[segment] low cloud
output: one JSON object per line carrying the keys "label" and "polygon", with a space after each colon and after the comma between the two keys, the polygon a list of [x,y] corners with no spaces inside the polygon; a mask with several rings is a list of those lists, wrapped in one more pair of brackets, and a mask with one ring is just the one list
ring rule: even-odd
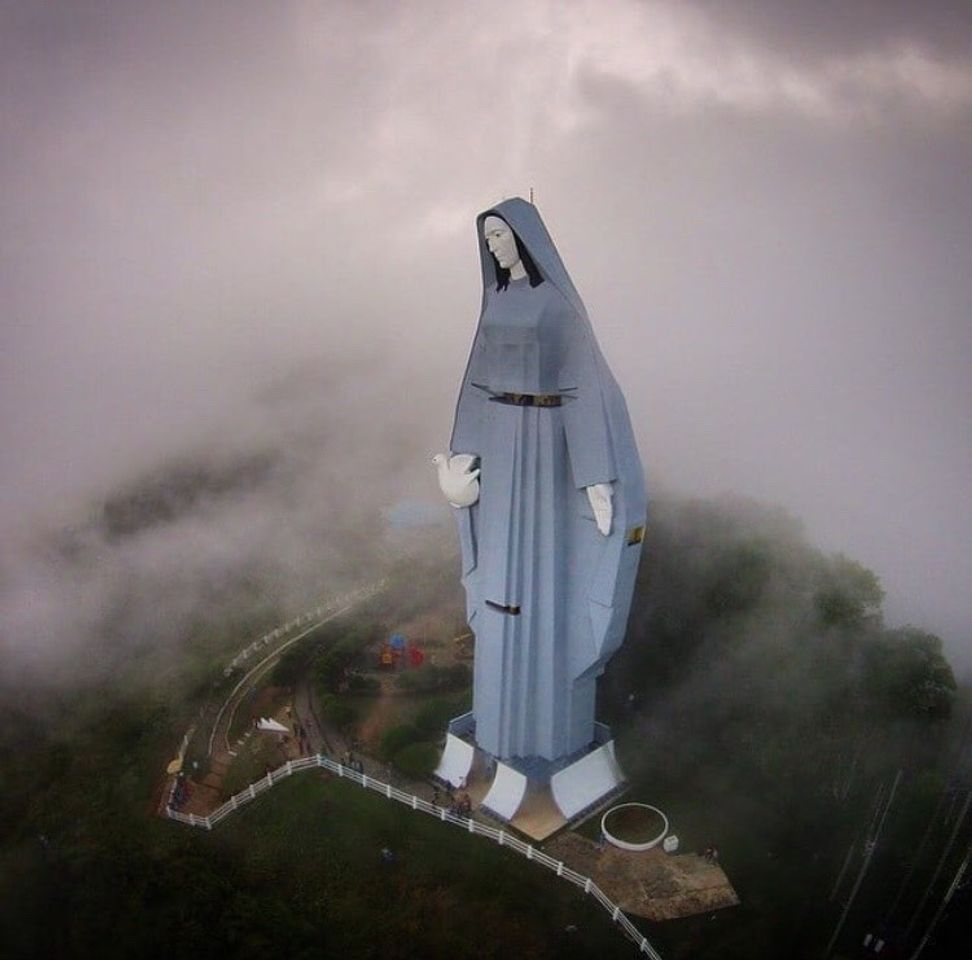
{"label": "low cloud", "polygon": [[[35,654],[76,641],[118,598],[96,569],[67,572],[46,554],[49,531],[81,525],[92,506],[185,458],[222,463],[262,452],[276,465],[265,483],[106,554],[119,578],[140,568],[177,610],[189,582],[227,564],[242,578],[258,554],[282,582],[311,584],[336,551],[335,522],[349,509],[366,541],[379,490],[421,496],[426,456],[444,445],[480,302],[473,217],[502,196],[535,194],[626,395],[652,481],[706,497],[729,489],[786,506],[806,521],[811,539],[859,558],[883,576],[891,620],[913,620],[945,635],[954,656],[968,658],[971,621],[964,597],[972,526],[964,502],[972,465],[968,438],[972,214],[966,183],[972,136],[967,4],[643,3],[498,3],[483,11],[455,3],[128,4],[104,2],[5,4],[0,32],[2,86],[0,291],[5,317],[0,339],[1,470],[5,647]],[[27,629],[38,610],[51,629]]]}

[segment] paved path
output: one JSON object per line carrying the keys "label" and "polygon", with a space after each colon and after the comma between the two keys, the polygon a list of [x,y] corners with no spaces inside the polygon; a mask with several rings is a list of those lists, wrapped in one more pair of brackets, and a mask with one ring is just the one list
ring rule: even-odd
{"label": "paved path", "polygon": [[294,715],[303,727],[311,753],[324,753],[330,755],[334,752],[331,743],[331,738],[327,735],[319,718],[319,708],[307,672],[300,677],[295,686],[293,707]]}
{"label": "paved path", "polygon": [[[222,802],[222,782],[235,756],[235,744],[230,743],[229,735],[238,709],[246,697],[256,685],[276,664],[283,653],[294,644],[303,639],[326,623],[347,612],[363,601],[369,599],[380,589],[383,580],[355,592],[349,601],[319,617],[309,618],[310,625],[291,636],[284,635],[276,645],[243,676],[220,707],[213,724],[208,743],[210,769],[202,781],[191,781],[187,799],[181,808],[181,812],[205,815]],[[304,701],[306,706],[302,714],[298,710],[298,703],[294,704],[295,712],[312,738],[310,745],[314,752],[330,752],[311,705],[309,684],[305,684]],[[167,799],[173,779],[167,776],[163,794]],[[299,745],[294,744],[293,757],[300,755]]]}
{"label": "paved path", "polygon": [[208,753],[212,758],[222,752],[232,755],[229,733],[239,705],[261,677],[265,675],[276,663],[286,649],[303,639],[323,625],[353,608],[358,601],[355,600],[317,620],[305,629],[278,644],[274,649],[248,671],[229,695],[218,713],[210,736]]}
{"label": "paved path", "polygon": [[315,697],[308,681],[295,689],[294,714],[307,733],[312,751],[321,752],[338,762],[345,762],[349,752],[363,765],[365,774],[430,802],[437,796],[440,805],[446,805],[448,801],[444,790],[437,788],[428,780],[413,780],[403,775],[390,764],[365,754],[356,749],[342,733],[319,717]]}

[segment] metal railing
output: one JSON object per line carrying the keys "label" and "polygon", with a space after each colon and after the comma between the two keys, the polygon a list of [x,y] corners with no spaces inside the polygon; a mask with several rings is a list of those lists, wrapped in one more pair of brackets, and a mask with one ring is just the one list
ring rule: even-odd
{"label": "metal railing", "polygon": [[184,814],[171,808],[173,785],[166,808],[167,817],[181,823],[210,830],[218,823],[268,790],[275,784],[297,772],[309,769],[322,768],[393,800],[452,824],[472,834],[483,836],[554,872],[558,877],[575,885],[591,896],[610,914],[612,919],[641,952],[656,960],[661,960],[660,956],[617,904],[610,900],[591,879],[569,868],[563,861],[557,860],[508,832],[453,813],[447,809],[400,790],[389,784],[345,766],[321,754],[288,761],[231,798],[207,816]]}
{"label": "metal railing", "polygon": [[228,677],[234,668],[241,666],[258,650],[285,636],[293,630],[311,623],[314,619],[319,618],[347,604],[366,598],[381,589],[387,581],[383,580],[377,584],[340,595],[302,614],[264,634],[244,648],[234,657],[223,671],[224,677]]}
{"label": "metal railing", "polygon": [[[224,671],[224,676],[229,676],[235,667],[244,662],[257,650],[301,627],[305,628],[302,632],[276,647],[241,678],[219,709],[213,722],[207,744],[207,756],[212,757],[219,726],[225,712],[237,694],[252,676],[272,658],[316,629],[328,620],[350,609],[353,604],[369,599],[383,589],[388,580],[383,579],[371,585],[341,595],[301,615],[269,632],[243,649]],[[226,731],[228,749],[229,724]]]}

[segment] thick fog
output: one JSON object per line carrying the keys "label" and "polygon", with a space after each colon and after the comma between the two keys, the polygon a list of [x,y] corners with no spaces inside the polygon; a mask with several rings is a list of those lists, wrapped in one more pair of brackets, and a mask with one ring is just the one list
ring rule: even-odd
{"label": "thick fog", "polygon": [[[125,2],[14,0],[0,6],[0,345],[0,643],[5,654],[52,663],[49,653],[92,641],[118,610],[137,609],[124,630],[143,639],[190,627],[195,608],[220,584],[263,583],[285,607],[357,577],[380,524],[368,520],[397,499],[437,499],[429,455],[447,444],[455,395],[477,319],[481,292],[474,215],[505,196],[534,194],[627,399],[652,486],[683,495],[741,494],[787,507],[822,547],[849,553],[882,576],[890,622],[914,622],[941,634],[959,665],[972,665],[972,513],[965,502],[972,483],[972,189],[972,7],[963,2],[539,2]],[[89,519],[105,498],[185,462],[233,474],[255,456],[254,479],[197,503],[175,520],[115,541]]]}

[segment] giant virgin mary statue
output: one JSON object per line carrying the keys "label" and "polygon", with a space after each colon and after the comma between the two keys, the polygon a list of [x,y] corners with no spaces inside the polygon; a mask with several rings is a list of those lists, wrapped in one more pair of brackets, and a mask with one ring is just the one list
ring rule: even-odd
{"label": "giant virgin mary statue", "polygon": [[538,757],[553,761],[581,751],[593,741],[596,680],[623,639],[643,537],[646,509],[643,473],[623,396],[600,351],[585,310],[535,206],[516,197],[478,216],[477,229],[483,277],[482,311],[458,401],[449,458],[439,458],[441,486],[457,509],[469,623],[475,634],[474,697],[475,740],[497,759]]}

